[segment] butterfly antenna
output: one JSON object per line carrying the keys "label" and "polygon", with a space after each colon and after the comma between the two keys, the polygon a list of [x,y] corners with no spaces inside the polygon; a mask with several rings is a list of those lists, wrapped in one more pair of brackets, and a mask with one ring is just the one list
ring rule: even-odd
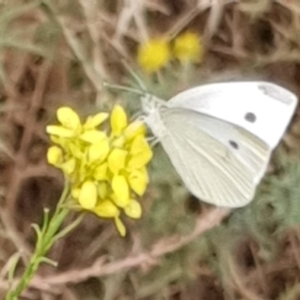
{"label": "butterfly antenna", "polygon": [[104,81],[103,84],[104,87],[111,89],[119,90],[133,93],[140,95],[145,95],[145,92],[144,91],[140,91],[140,90],[129,87],[119,85],[115,84],[107,83],[109,82]]}
{"label": "butterfly antenna", "polygon": [[144,93],[145,95],[148,91],[147,90],[147,88],[145,84],[142,80],[137,74],[137,73],[133,71],[133,70],[128,63],[124,60],[122,60],[122,62],[127,71],[128,71],[133,78],[136,82],[140,88]]}
{"label": "butterfly antenna", "polygon": [[111,89],[115,89],[128,92],[134,93],[139,95],[144,96],[147,94],[148,94],[147,88],[143,81],[141,79],[133,70],[124,59],[122,62],[123,64],[126,69],[134,79],[140,88],[140,90],[133,88],[109,83],[105,81],[103,82],[103,86]]}

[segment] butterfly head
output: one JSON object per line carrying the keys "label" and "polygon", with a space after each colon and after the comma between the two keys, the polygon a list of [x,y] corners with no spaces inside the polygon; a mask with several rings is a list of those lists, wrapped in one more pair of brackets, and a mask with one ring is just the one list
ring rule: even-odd
{"label": "butterfly head", "polygon": [[164,105],[164,101],[150,94],[147,94],[141,98],[142,109],[144,113],[146,116],[149,115],[153,114],[157,112],[159,107],[163,105]]}
{"label": "butterfly head", "polygon": [[162,136],[165,130],[165,128],[161,119],[160,114],[160,107],[165,106],[166,102],[152,95],[148,94],[147,94],[141,98],[142,108],[144,115],[145,116],[142,116],[143,121],[149,126],[154,134],[158,138]]}

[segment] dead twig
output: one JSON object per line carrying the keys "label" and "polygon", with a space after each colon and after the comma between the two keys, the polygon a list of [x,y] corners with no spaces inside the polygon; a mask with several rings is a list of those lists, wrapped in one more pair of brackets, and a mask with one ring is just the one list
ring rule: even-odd
{"label": "dead twig", "polygon": [[[67,271],[60,274],[42,278],[39,276],[34,277],[29,286],[38,288],[43,285],[43,289],[50,289],[51,286],[58,286],[73,283],[83,282],[89,278],[105,276],[116,273],[123,272],[130,269],[138,267],[144,264],[151,264],[155,263],[157,259],[169,253],[171,253],[180,249],[188,244],[205,232],[217,226],[222,220],[225,217],[230,213],[231,209],[221,208],[216,208],[210,210],[203,215],[201,215],[197,221],[193,231],[189,234],[184,236],[178,236],[176,235],[167,239],[163,239],[154,244],[154,245],[150,251],[136,255],[132,255],[118,261],[105,263],[106,258],[101,257],[91,266],[85,269],[73,270]],[[0,283],[0,287],[4,288],[8,284],[3,281]]]}

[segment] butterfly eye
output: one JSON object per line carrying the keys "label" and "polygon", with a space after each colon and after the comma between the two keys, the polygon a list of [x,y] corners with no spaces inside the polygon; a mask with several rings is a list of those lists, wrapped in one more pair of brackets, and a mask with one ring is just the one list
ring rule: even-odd
{"label": "butterfly eye", "polygon": [[255,114],[250,112],[251,113],[247,113],[245,116],[245,120],[247,120],[249,122],[254,123],[256,121],[256,117]]}
{"label": "butterfly eye", "polygon": [[234,149],[238,149],[239,147],[237,143],[231,140],[230,139],[229,143]]}

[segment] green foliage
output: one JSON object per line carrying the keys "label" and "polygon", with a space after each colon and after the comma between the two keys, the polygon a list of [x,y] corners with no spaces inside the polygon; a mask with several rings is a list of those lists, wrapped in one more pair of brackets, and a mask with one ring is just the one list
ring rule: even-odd
{"label": "green foliage", "polygon": [[278,159],[277,166],[278,174],[274,174],[267,176],[259,188],[254,201],[244,208],[238,209],[234,212],[228,222],[228,225],[223,225],[225,231],[229,231],[231,235],[240,236],[247,234],[252,235],[260,244],[266,252],[270,254],[276,252],[274,245],[285,231],[300,224],[300,207],[299,203],[300,195],[300,160],[292,156],[288,156],[281,154]]}
{"label": "green foliage", "polygon": [[155,195],[155,199],[151,206],[151,209],[145,217],[145,230],[142,235],[145,236],[145,240],[148,240],[147,236],[150,235],[146,232],[151,228],[151,232],[158,237],[162,235],[167,235],[175,233],[182,233],[190,231],[194,223],[191,215],[187,213],[184,200],[188,195],[188,191],[182,183],[170,161],[160,145],[154,148],[154,158],[151,164],[150,169],[152,187],[151,190]]}
{"label": "green foliage", "polygon": [[[219,279],[225,287],[232,276],[237,276],[233,268],[237,247],[246,240],[251,240],[258,244],[261,259],[271,262],[275,260],[281,252],[280,241],[283,235],[292,228],[300,224],[300,208],[299,204],[300,188],[300,161],[294,156],[288,156],[282,153],[277,155],[276,168],[276,173],[268,175],[258,189],[256,197],[248,206],[233,210],[229,218],[220,225],[178,251],[169,255],[165,258],[160,260],[159,267],[154,268],[151,272],[142,276],[138,275],[140,286],[139,292],[141,297],[153,295],[164,287],[172,283],[185,284],[195,277],[196,271],[195,267],[201,262],[209,265],[218,275]],[[194,224],[194,215],[186,209],[183,200],[187,198],[187,193],[169,161],[159,147],[155,153],[155,158],[152,164],[153,169],[152,176],[153,187],[156,197],[150,211],[142,222],[142,236],[146,244],[151,244],[158,237],[171,235],[175,233],[184,234],[191,231]],[[287,296],[293,291],[298,292],[296,288],[286,291],[287,299],[293,296]],[[285,299],[285,294],[279,299]],[[226,292],[230,293],[230,289]]]}

